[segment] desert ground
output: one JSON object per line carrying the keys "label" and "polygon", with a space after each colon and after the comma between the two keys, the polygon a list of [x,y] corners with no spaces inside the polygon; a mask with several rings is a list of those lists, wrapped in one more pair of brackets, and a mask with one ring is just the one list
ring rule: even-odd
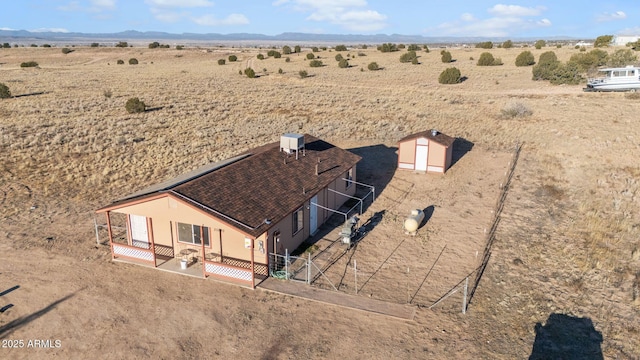
{"label": "desert ground", "polygon": [[[67,55],[59,47],[0,49],[0,82],[8,85],[14,97],[0,100],[0,289],[0,306],[15,305],[0,314],[0,357],[15,359],[59,358],[262,359],[501,359],[554,358],[558,353],[586,359],[640,359],[640,228],[639,202],[640,150],[639,98],[622,93],[583,93],[582,86],[558,86],[531,80],[531,67],[515,67],[520,48],[489,50],[504,66],[477,67],[481,48],[450,48],[455,63],[443,64],[437,48],[419,52],[420,65],[398,62],[402,52],[382,53],[372,47],[341,52],[352,67],[340,69],[331,50],[316,53],[326,66],[311,69],[304,53],[257,60],[269,49],[254,47],[187,46],[184,50],[150,49],[142,45],[128,48],[74,46]],[[376,200],[368,206],[361,220],[375,219],[366,236],[326,272],[342,293],[354,293],[353,260],[358,260],[360,296],[416,306],[415,319],[407,321],[215,281],[199,279],[112,261],[109,246],[95,243],[94,210],[146,186],[278,139],[285,132],[309,133],[363,156],[357,179],[377,186]],[[397,141],[406,135],[433,128],[465,141],[452,168],[443,176],[395,170]],[[459,291],[431,308],[436,301],[478,268],[516,144],[522,146],[500,213],[489,261],[465,315],[461,313],[462,295]],[[415,237],[402,234],[402,220],[413,208],[429,209],[429,219]],[[451,65],[459,68],[466,81],[455,85],[439,85],[438,74]],[[124,102],[138,96],[149,108],[143,114],[127,114]],[[560,60],[568,60],[578,49],[548,47],[531,52],[555,51]],[[316,243],[320,250],[335,237],[335,229],[326,226]],[[502,112],[515,105],[530,110],[531,115],[508,117]],[[50,340],[51,348],[28,346],[30,340]],[[256,71],[256,79],[239,75],[248,65]],[[239,59],[221,66],[216,62],[233,54]],[[20,68],[24,61],[37,61],[38,68]],[[366,66],[375,60],[382,69],[370,72]],[[310,76],[301,80],[299,70],[306,70]],[[128,65],[129,58],[137,58],[139,65]]]}

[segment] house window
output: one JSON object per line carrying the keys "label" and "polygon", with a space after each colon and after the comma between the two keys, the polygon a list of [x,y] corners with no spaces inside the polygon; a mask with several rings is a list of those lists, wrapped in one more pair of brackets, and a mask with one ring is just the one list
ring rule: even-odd
{"label": "house window", "polygon": [[345,183],[345,189],[346,189],[350,188],[353,184],[353,168],[350,168],[347,173]]}
{"label": "house window", "polygon": [[179,242],[187,243],[197,245],[201,245],[201,229],[202,231],[202,236],[204,236],[204,243],[206,246],[210,246],[209,237],[209,227],[203,227],[196,225],[187,224],[178,222],[178,238]]}
{"label": "house window", "polygon": [[293,233],[294,235],[300,231],[303,227],[304,221],[303,212],[303,208],[301,207],[293,213]]}

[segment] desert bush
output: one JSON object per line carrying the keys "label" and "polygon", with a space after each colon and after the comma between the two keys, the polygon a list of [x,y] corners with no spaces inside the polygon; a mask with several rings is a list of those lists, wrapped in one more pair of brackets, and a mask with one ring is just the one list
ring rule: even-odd
{"label": "desert bush", "polygon": [[532,115],[533,112],[525,105],[519,102],[510,102],[505,105],[501,110],[501,114],[503,118],[511,118],[526,117]]}
{"label": "desert bush", "polygon": [[441,53],[441,61],[444,63],[449,63],[453,61],[451,53],[445,50],[442,50]]}
{"label": "desert bush", "polygon": [[74,51],[75,50],[70,49],[65,47],[66,48],[62,48],[61,51],[64,54],[68,54]]}
{"label": "desert bush", "polygon": [[[45,48],[51,48],[51,45],[49,44],[43,44],[42,47]],[[10,46],[6,46],[4,47],[8,47]]]}
{"label": "desert bush", "polygon": [[301,70],[298,72],[298,76],[299,75],[301,79],[303,79],[307,77],[308,77],[308,75],[307,71],[303,70]]}
{"label": "desert bush", "polygon": [[440,75],[438,80],[440,84],[456,84],[460,82],[461,80],[461,74],[459,70],[455,67],[451,67],[444,70]]}
{"label": "desert bush", "polygon": [[391,52],[398,51],[397,45],[396,44],[388,43],[383,43],[382,45],[378,47],[378,50],[384,53],[385,52]]}
{"label": "desert bush", "polygon": [[423,45],[423,50],[427,53],[431,52],[430,51],[427,45],[425,45],[427,44]]}
{"label": "desert bush", "polygon": [[406,46],[403,44],[398,44],[397,48],[400,49],[405,49]]}
{"label": "desert bush", "polygon": [[586,52],[586,48],[585,46],[581,46],[579,49],[580,52]]}
{"label": "desert bush", "polygon": [[233,62],[237,61],[237,56],[235,55],[230,55],[228,58],[229,62]]}
{"label": "desert bush", "polygon": [[37,47],[37,45],[35,44],[30,44],[30,47]]}
{"label": "desert bush", "polygon": [[594,49],[587,53],[581,53],[573,54],[570,58],[569,62],[575,63],[578,67],[580,71],[585,72],[593,68],[604,65],[606,64],[608,56],[607,52],[600,49]]}
{"label": "desert bush", "polygon": [[249,67],[244,70],[244,74],[249,78],[255,78],[256,75],[254,70],[253,69]]}
{"label": "desert bush", "polygon": [[270,50],[267,52],[267,56],[273,57],[276,52],[275,50]]}
{"label": "desert bush", "polygon": [[378,64],[376,62],[372,62],[368,64],[367,68],[372,71],[375,71],[380,69]]}
{"label": "desert bush", "polygon": [[594,43],[594,47],[608,47],[611,42],[613,38],[613,35],[603,35],[597,37]]}
{"label": "desert bush", "polygon": [[257,59],[262,60],[264,60],[264,55],[260,53],[260,54],[257,55]]}
{"label": "desert bush", "polygon": [[622,67],[634,64],[638,59],[636,54],[630,49],[617,49],[614,53],[610,54],[607,63],[608,66],[613,67]]}
{"label": "desert bush", "polygon": [[118,61],[117,59],[117,64],[120,65],[124,64],[124,60],[120,59]]}
{"label": "desert bush", "polygon": [[625,45],[629,47],[633,50],[636,51],[640,51],[640,39],[634,42],[630,42]]}
{"label": "desert bush", "polygon": [[369,47],[365,44],[364,44],[360,47],[363,49],[367,49]]}
{"label": "desert bush", "polygon": [[339,68],[348,68],[349,66],[348,60],[347,59],[344,59],[340,60],[338,64]]}
{"label": "desert bush", "polygon": [[553,77],[553,73],[560,63],[557,59],[556,54],[552,51],[548,51],[541,54],[536,65],[532,67],[533,80],[549,80]]}
{"label": "desert bush", "polygon": [[407,48],[408,51],[419,51],[420,49],[419,45],[415,44],[410,44]]}
{"label": "desert bush", "polygon": [[316,56],[312,53],[307,53],[306,56],[307,59],[310,60],[314,59],[315,57]]}
{"label": "desert bush", "polygon": [[37,62],[33,61],[30,61],[26,62],[22,62],[20,66],[21,67],[25,68],[26,67],[37,67],[39,64]]}
{"label": "desert bush", "polygon": [[297,44],[294,48],[294,52],[296,53],[300,53],[301,51],[301,47],[298,45]]}
{"label": "desert bush", "polygon": [[477,43],[475,47],[477,48],[488,49],[492,49],[493,47],[493,43],[490,41],[485,41],[487,42],[483,42]]}
{"label": "desert bush", "polygon": [[218,65],[225,65],[226,62],[225,59],[218,59],[217,61]]}
{"label": "desert bush", "polygon": [[99,47],[99,43],[93,42],[95,43],[91,43],[90,46],[91,47]]}
{"label": "desert bush", "polygon": [[493,66],[502,65],[502,61],[499,59],[494,58],[492,54],[488,52],[483,52],[480,56],[480,57],[477,63],[478,66]]}
{"label": "desert bush", "polygon": [[128,62],[131,65],[136,65],[138,64],[138,60],[135,58],[130,58]]}
{"label": "desert bush", "polygon": [[582,83],[584,79],[583,78],[578,67],[575,63],[567,62],[569,63],[559,63],[551,73],[550,83],[556,85],[565,84],[572,85],[576,85]]}
{"label": "desert bush", "polygon": [[544,40],[538,40],[534,43],[534,47],[537,49],[541,49],[541,48],[546,46],[546,41]]}
{"label": "desert bush", "polygon": [[409,51],[401,55],[400,60],[401,63],[404,63],[411,62],[415,59],[417,59],[417,55],[415,51]]}
{"label": "desert bush", "polygon": [[160,43],[156,41],[151,43],[148,46],[149,49],[153,49],[158,48],[160,47]]}
{"label": "desert bush", "polygon": [[635,91],[633,92],[629,92],[625,93],[625,97],[626,99],[635,100],[640,100],[640,92],[635,92]]}
{"label": "desert bush", "polygon": [[526,66],[530,66],[535,64],[535,60],[534,56],[531,52],[527,50],[522,52],[516,57],[515,64],[518,67]]}
{"label": "desert bush", "polygon": [[344,45],[339,45],[335,46],[335,51],[347,51],[347,47]]}
{"label": "desert bush", "polygon": [[325,46],[323,46],[319,48],[323,51],[326,51],[327,49],[327,47]]}
{"label": "desert bush", "polygon": [[144,102],[140,101],[139,98],[135,97],[136,98],[131,98],[127,100],[125,107],[128,113],[141,113],[145,111],[146,110],[146,106]]}
{"label": "desert bush", "polygon": [[104,89],[103,94],[105,97],[106,98],[111,98],[113,94],[111,90],[105,90]]}
{"label": "desert bush", "polygon": [[314,47],[311,48],[312,52],[316,53],[314,52],[319,52],[319,48],[314,46]]}
{"label": "desert bush", "polygon": [[291,49],[288,45],[284,45],[282,49],[282,53],[286,55],[291,54]]}
{"label": "desert bush", "polygon": [[413,58],[411,62],[411,64],[416,65],[420,64],[417,58],[418,57],[414,58]]}
{"label": "desert bush", "polygon": [[2,48],[9,48],[12,46],[8,43],[3,43],[2,46]]}
{"label": "desert bush", "polygon": [[280,67],[278,70],[278,74],[283,74],[283,71]]}
{"label": "desert bush", "polygon": [[343,60],[343,56],[340,54],[336,54],[335,56],[335,60],[339,62],[339,61]]}
{"label": "desert bush", "polygon": [[118,42],[115,46],[115,47],[119,47],[124,48],[128,47],[128,43],[123,41]]}
{"label": "desert bush", "polygon": [[312,60],[312,62],[311,60],[309,64],[310,66],[311,67],[321,67],[323,65],[322,61],[318,60]]}
{"label": "desert bush", "polygon": [[556,47],[557,48],[559,49],[563,47],[562,46],[561,44],[557,44]]}
{"label": "desert bush", "polygon": [[182,50],[184,49],[184,45],[176,45],[176,50]]}
{"label": "desert bush", "polygon": [[282,54],[280,52],[276,51],[273,54],[273,58],[281,58]]}
{"label": "desert bush", "polygon": [[286,57],[285,59],[285,63],[286,61],[287,63],[291,61],[290,57]]}
{"label": "desert bush", "polygon": [[513,47],[513,43],[512,40],[507,40],[502,43],[502,47],[506,49],[511,48]]}
{"label": "desert bush", "polygon": [[0,83],[0,99],[10,98],[11,97],[11,93],[9,87],[3,83]]}
{"label": "desert bush", "polygon": [[362,52],[360,52],[359,51],[358,56],[363,57],[361,56],[366,56],[366,54]]}

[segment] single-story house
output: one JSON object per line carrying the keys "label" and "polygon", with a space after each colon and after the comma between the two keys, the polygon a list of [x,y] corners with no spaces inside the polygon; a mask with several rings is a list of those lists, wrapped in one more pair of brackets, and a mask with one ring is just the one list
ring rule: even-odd
{"label": "single-story house", "polygon": [[445,173],[451,165],[453,149],[454,138],[446,135],[436,130],[432,129],[407,136],[398,141],[398,168],[402,169],[440,173]]}
{"label": "single-story house", "polygon": [[[190,257],[190,270],[201,269],[200,276],[231,280],[254,288],[257,280],[267,278],[273,255],[291,253],[322,224],[356,192],[356,165],[362,157],[307,134],[285,134],[280,141],[255,148],[223,161],[207,165],[199,169],[132,194],[103,207],[96,212],[106,214],[106,223],[113,258],[162,268],[171,265],[171,271],[185,270],[176,266],[182,256]],[[113,217],[119,217],[126,228],[126,234],[120,237],[114,236]]]}

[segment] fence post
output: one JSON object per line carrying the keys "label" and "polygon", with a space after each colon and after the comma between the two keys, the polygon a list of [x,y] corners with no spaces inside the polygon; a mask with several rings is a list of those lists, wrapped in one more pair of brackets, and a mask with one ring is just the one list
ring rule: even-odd
{"label": "fence post", "polygon": [[289,258],[288,249],[285,249],[285,276],[286,280],[289,280],[289,275],[288,268]]}
{"label": "fence post", "polygon": [[96,241],[99,246],[100,244],[99,233],[97,221],[96,222],[95,215],[93,218],[95,231],[96,235]]}
{"label": "fence post", "polygon": [[354,268],[355,286],[355,293],[357,296],[358,292],[357,277],[357,263],[355,259],[354,260]]}
{"label": "fence post", "polygon": [[465,280],[464,290],[463,295],[463,300],[462,313],[465,314],[466,314],[467,301],[468,281],[468,276]]}
{"label": "fence post", "polygon": [[307,271],[307,284],[310,284],[311,274],[311,252],[308,253]]}

